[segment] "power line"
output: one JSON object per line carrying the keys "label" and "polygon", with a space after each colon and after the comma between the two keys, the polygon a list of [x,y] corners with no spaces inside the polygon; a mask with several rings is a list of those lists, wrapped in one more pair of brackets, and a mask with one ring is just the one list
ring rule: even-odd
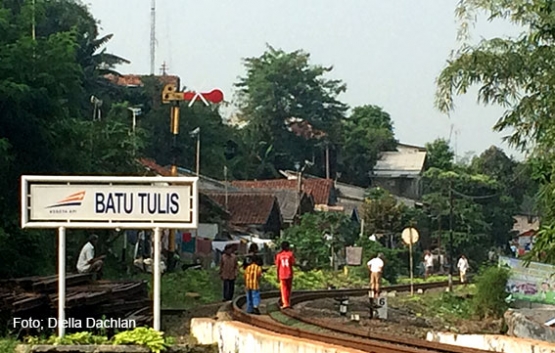
{"label": "power line", "polygon": [[490,195],[478,196],[468,195],[450,188],[450,192],[451,191],[458,196],[470,199],[474,199],[475,200],[493,198],[499,196],[500,194],[498,193]]}

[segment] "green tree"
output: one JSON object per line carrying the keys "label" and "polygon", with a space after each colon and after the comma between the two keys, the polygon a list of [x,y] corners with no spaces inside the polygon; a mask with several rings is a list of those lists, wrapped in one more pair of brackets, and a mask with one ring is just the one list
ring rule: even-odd
{"label": "green tree", "polygon": [[314,213],[309,213],[302,216],[300,224],[289,228],[285,232],[283,239],[288,241],[295,247],[295,254],[298,264],[305,269],[326,268],[330,268],[330,257],[333,250],[337,254],[345,245],[353,245],[358,237],[356,225],[347,216],[342,213],[326,212],[318,212]]}
{"label": "green tree", "polygon": [[380,234],[384,235],[384,239],[389,239],[393,233],[397,239],[404,226],[402,223],[402,216],[405,210],[405,205],[398,203],[397,199],[386,190],[379,188],[372,188],[367,191],[367,195],[362,206],[362,216],[364,220],[364,224],[366,234]]}
{"label": "green tree", "polygon": [[[0,3],[0,93],[0,132],[0,163],[3,167],[0,171],[1,189],[0,206],[3,212],[0,218],[0,256],[8,266],[0,266],[0,277],[39,274],[53,268],[52,258],[55,248],[55,239],[49,231],[24,231],[19,228],[19,197],[17,185],[22,174],[51,174],[85,172],[92,173],[131,173],[130,162],[122,149],[129,145],[129,127],[122,122],[121,108],[106,109],[108,120],[93,123],[88,111],[84,116],[85,109],[90,110],[90,93],[82,89],[85,80],[96,78],[85,73],[84,66],[79,60],[82,39],[95,21],[83,7],[71,7],[75,12],[54,19],[49,17],[54,7],[67,2],[38,0],[33,11],[33,3],[29,1],[8,1]],[[32,12],[35,12],[36,38],[31,37]],[[89,154],[89,146],[96,144],[100,147],[95,154]]]}
{"label": "green tree", "polygon": [[425,189],[423,199],[423,204],[427,205],[433,218],[440,222],[433,234],[434,238],[439,238],[442,245],[449,249],[449,232],[451,228],[450,215],[450,200],[452,196],[453,214],[453,243],[454,257],[461,252],[472,254],[474,259],[479,261],[483,258],[490,247],[495,244],[490,221],[487,216],[488,210],[493,204],[500,202],[499,184],[493,179],[485,175],[470,173],[464,170],[450,171],[444,171],[436,168],[432,168],[424,173],[424,181]]}
{"label": "green tree", "polygon": [[[346,87],[341,81],[324,78],[333,68],[313,65],[309,62],[310,54],[300,50],[288,53],[269,46],[261,56],[244,59],[247,74],[236,83],[237,90],[237,101],[241,119],[247,123],[245,130],[250,154],[262,158],[271,145],[270,161],[276,170],[283,169],[291,169],[295,162],[315,159],[317,168],[321,171],[324,164],[317,147],[319,141],[316,137],[324,137],[328,143],[335,144],[339,139],[340,124],[347,107],[337,99],[338,95],[345,91]],[[296,122],[304,129],[303,133],[296,134],[291,131],[291,125]],[[265,169],[262,175],[254,175],[251,177],[272,177]],[[267,144],[260,146],[261,140]]]}
{"label": "green tree", "polygon": [[436,168],[444,170],[451,170],[453,167],[453,163],[455,155],[453,151],[450,146],[448,141],[444,139],[437,139],[432,142],[425,145],[427,153],[425,167],[426,165],[426,169],[432,168]]}
{"label": "green tree", "polygon": [[[499,131],[512,130],[507,142],[512,145],[531,152],[533,160],[533,177],[540,182],[540,205],[543,216],[544,230],[541,235],[542,241],[534,247],[534,252],[541,253],[544,249],[541,244],[555,243],[555,233],[549,230],[555,228],[555,212],[553,206],[555,202],[554,153],[552,147],[555,141],[555,124],[552,118],[555,107],[555,73],[552,68],[555,55],[555,35],[554,8],[552,0],[513,1],[495,0],[464,0],[459,3],[457,10],[458,17],[462,20],[461,30],[462,46],[448,62],[447,67],[442,71],[437,80],[438,87],[436,104],[440,110],[447,112],[453,109],[453,100],[456,95],[465,94],[472,85],[479,85],[478,99],[485,104],[497,104],[507,109],[493,127]],[[483,40],[476,45],[468,44],[470,23],[480,11],[486,12],[490,20],[506,19],[524,29],[517,38],[495,38]]]}
{"label": "green tree", "polygon": [[393,131],[393,123],[389,114],[379,107],[371,105],[364,105],[366,106],[355,107],[348,119],[343,121],[342,134],[341,162],[340,167],[342,181],[364,187],[367,187],[369,183],[369,178],[368,174],[375,165],[380,152],[390,150],[395,150],[396,142]]}

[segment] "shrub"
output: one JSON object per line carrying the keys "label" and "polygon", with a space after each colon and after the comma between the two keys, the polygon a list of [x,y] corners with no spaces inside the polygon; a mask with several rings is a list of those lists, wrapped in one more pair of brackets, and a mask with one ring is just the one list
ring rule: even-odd
{"label": "shrub", "polygon": [[126,345],[130,344],[141,345],[149,348],[153,352],[158,353],[163,350],[165,350],[174,343],[173,339],[165,337],[162,332],[156,331],[154,329],[145,327],[139,327],[131,331],[126,331],[116,334],[113,338],[112,343],[115,345]]}
{"label": "shrub", "polygon": [[11,338],[9,337],[7,338],[0,338],[0,353],[11,353],[15,351],[15,348],[18,342],[15,338]]}
{"label": "shrub", "polygon": [[500,318],[508,308],[508,305],[505,300],[508,294],[506,291],[506,287],[510,272],[507,269],[499,267],[488,267],[477,276],[475,284],[476,286],[476,292],[472,301],[472,307],[473,313],[481,318],[489,317]]}

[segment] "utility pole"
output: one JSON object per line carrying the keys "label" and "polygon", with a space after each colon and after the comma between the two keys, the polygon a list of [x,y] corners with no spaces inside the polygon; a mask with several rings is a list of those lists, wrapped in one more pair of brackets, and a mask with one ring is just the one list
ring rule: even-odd
{"label": "utility pole", "polygon": [[450,214],[450,221],[449,244],[450,249],[449,254],[449,262],[450,264],[448,282],[449,288],[449,292],[452,292],[453,288],[453,194],[452,190],[453,186],[453,182],[450,178],[449,185],[449,192]]}
{"label": "utility pole", "polygon": [[227,174],[228,168],[227,170],[227,165],[224,165],[224,171],[225,189],[225,210],[228,211],[228,187]]}
{"label": "utility pole", "polygon": [[200,173],[200,129],[197,135],[197,140],[196,157],[196,176],[199,177]]}
{"label": "utility pole", "polygon": [[326,142],[326,179],[330,179],[330,173],[329,156],[329,142]]}
{"label": "utility pole", "polygon": [[35,32],[36,26],[36,20],[35,15],[36,9],[36,0],[33,0],[32,3],[32,36],[33,42],[36,38],[36,30]]}
{"label": "utility pole", "polygon": [[334,227],[332,223],[330,227],[331,233],[331,263],[333,271],[337,271],[335,257],[334,237]]}

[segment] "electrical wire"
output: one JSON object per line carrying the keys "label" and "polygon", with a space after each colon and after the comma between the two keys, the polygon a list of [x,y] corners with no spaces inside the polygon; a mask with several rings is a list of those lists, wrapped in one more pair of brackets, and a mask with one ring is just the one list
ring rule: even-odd
{"label": "electrical wire", "polygon": [[498,193],[490,195],[478,196],[476,196],[468,195],[450,188],[451,193],[452,192],[458,196],[470,199],[476,200],[493,198],[501,195]]}

